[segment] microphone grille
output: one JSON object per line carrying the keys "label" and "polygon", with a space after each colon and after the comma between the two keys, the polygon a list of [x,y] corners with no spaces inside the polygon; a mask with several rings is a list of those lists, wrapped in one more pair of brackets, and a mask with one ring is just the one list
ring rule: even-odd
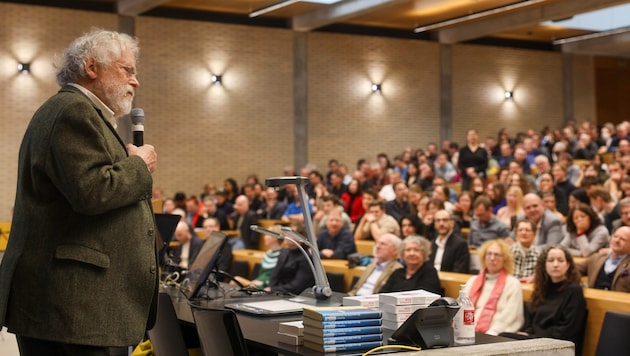
{"label": "microphone grille", "polygon": [[143,109],[139,108],[133,108],[130,113],[132,123],[135,125],[143,125],[144,123],[144,113]]}

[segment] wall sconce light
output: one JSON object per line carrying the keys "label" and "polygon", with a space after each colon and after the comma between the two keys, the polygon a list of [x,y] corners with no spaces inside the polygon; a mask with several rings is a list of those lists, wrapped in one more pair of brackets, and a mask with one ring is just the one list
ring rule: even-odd
{"label": "wall sconce light", "polygon": [[214,84],[221,85],[222,85],[222,77],[221,75],[217,75],[213,74],[211,77],[211,81],[214,86]]}
{"label": "wall sconce light", "polygon": [[511,91],[506,91],[505,90],[504,95],[505,100],[513,100],[513,92]]}
{"label": "wall sconce light", "polygon": [[20,62],[17,67],[19,72],[22,74],[29,74],[30,72],[30,63],[24,63]]}
{"label": "wall sconce light", "polygon": [[372,92],[376,94],[378,94],[382,93],[382,84],[378,83],[373,83],[371,87]]}

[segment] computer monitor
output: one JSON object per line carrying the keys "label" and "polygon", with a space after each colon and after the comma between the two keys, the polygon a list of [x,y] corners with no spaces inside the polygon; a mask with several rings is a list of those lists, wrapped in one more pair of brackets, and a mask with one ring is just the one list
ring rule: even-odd
{"label": "computer monitor", "polygon": [[423,349],[441,347],[448,347],[451,341],[452,335],[451,321],[460,308],[457,302],[453,298],[444,297],[434,301],[429,307],[418,309],[392,334],[390,343],[403,344],[413,346],[421,346]]}
{"label": "computer monitor", "polygon": [[212,232],[203,244],[199,253],[193,262],[190,266],[188,271],[182,284],[182,291],[189,300],[197,297],[201,287],[205,284],[212,272],[218,269],[217,267],[221,252],[228,239],[227,235],[219,232]]}

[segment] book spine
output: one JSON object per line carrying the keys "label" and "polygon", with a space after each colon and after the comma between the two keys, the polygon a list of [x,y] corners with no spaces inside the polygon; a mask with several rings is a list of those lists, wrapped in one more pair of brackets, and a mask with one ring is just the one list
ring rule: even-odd
{"label": "book spine", "polygon": [[377,341],[382,341],[382,334],[366,334],[364,335],[355,335],[336,337],[327,337],[322,339],[324,345],[332,345],[354,343],[366,342]]}
{"label": "book spine", "polygon": [[348,320],[329,322],[321,322],[321,328],[326,329],[330,329],[351,327],[374,326],[379,326],[383,323],[381,319],[359,319],[355,320]]}
{"label": "book spine", "polygon": [[324,352],[336,352],[343,351],[364,350],[368,350],[372,348],[378,347],[383,345],[383,341],[371,341],[373,342],[368,342],[352,343],[336,345],[323,345]]}
{"label": "book spine", "polygon": [[340,313],[332,312],[321,312],[321,321],[340,321],[345,320],[368,319],[374,319],[381,318],[382,314],[380,310],[368,310],[370,311],[352,312],[344,312]]}
{"label": "book spine", "polygon": [[354,327],[344,328],[328,329],[306,328],[304,329],[304,333],[313,335],[325,338],[332,337],[336,337],[354,335],[373,334],[377,334],[382,333],[382,326],[367,326],[363,327]]}

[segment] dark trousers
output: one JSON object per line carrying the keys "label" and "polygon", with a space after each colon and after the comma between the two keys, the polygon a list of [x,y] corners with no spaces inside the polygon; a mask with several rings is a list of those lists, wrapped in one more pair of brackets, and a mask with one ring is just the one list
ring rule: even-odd
{"label": "dark trousers", "polygon": [[16,335],[17,340],[20,353],[20,356],[39,356],[43,355],[52,356],[110,356],[110,348],[106,347],[79,345],[50,341],[32,338]]}

